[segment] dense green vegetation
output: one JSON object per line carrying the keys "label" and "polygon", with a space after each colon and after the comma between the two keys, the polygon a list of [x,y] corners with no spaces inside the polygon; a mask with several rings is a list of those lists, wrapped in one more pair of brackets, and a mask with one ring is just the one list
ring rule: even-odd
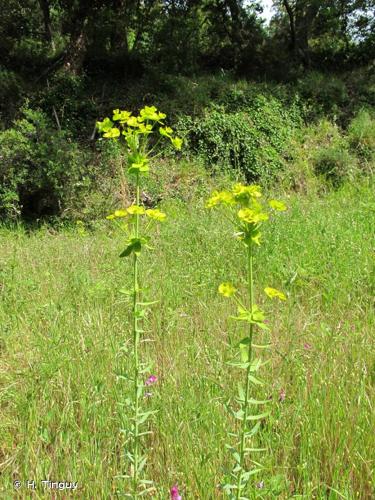
{"label": "dense green vegetation", "polygon": [[263,2],[238,0],[163,2],[137,2],[90,0],[8,0],[0,13],[0,133],[0,218],[5,219],[38,219],[53,216],[68,218],[95,218],[113,189],[108,179],[114,175],[113,154],[96,142],[95,122],[120,105],[135,111],[145,104],[154,104],[167,113],[171,123],[185,138],[184,158],[191,162],[202,162],[211,170],[217,166],[241,171],[248,180],[261,179],[265,183],[282,177],[293,162],[293,172],[299,171],[302,163],[295,149],[305,145],[306,126],[316,128],[320,120],[330,120],[331,127],[324,142],[328,149],[306,157],[306,167],[336,184],[353,172],[371,170],[374,139],[373,111],[375,100],[375,79],[373,62],[375,51],[373,0],[358,0],[323,2],[316,0],[282,0],[274,2],[273,16],[268,25],[261,16]]}
{"label": "dense green vegetation", "polygon": [[[261,458],[267,469],[252,482],[253,490],[264,498],[351,498],[370,499],[372,495],[374,432],[373,334],[375,323],[372,301],[374,185],[366,184],[343,187],[326,195],[293,195],[284,199],[291,208],[263,231],[266,244],[260,248],[255,266],[257,281],[256,297],[262,307],[262,287],[272,284],[288,293],[287,305],[273,304],[269,337],[272,341],[271,362],[262,372],[267,384],[256,392],[259,399],[273,398],[271,417],[265,420],[257,442],[268,449]],[[126,383],[117,379],[130,344],[131,308],[125,296],[118,293],[119,289],[131,286],[131,260],[117,259],[124,243],[122,234],[109,221],[92,230],[79,225],[58,233],[48,226],[28,233],[23,227],[0,230],[1,300],[0,304],[1,342],[1,414],[2,498],[11,498],[13,478],[42,480],[50,477],[79,482],[79,498],[113,497],[122,486],[122,437],[118,430],[128,424],[121,404],[126,396]],[[185,189],[193,196],[188,204],[172,199],[162,205],[170,217],[154,235],[154,251],[143,255],[141,280],[145,296],[161,300],[151,308],[145,326],[150,341],[141,348],[153,363],[152,371],[159,377],[146,406],[160,410],[151,426],[154,435],[148,439],[149,474],[157,486],[156,498],[167,499],[169,486],[177,481],[185,498],[220,498],[219,484],[226,467],[232,466],[224,446],[232,422],[223,405],[236,391],[239,373],[225,365],[243,334],[241,326],[226,318],[233,313],[233,306],[217,294],[217,285],[224,280],[235,280],[243,288],[246,278],[245,256],[239,245],[233,250],[232,231],[225,219],[202,208],[210,184],[202,188],[202,176],[184,178]],[[263,480],[265,491],[254,487]]]}
{"label": "dense green vegetation", "polygon": [[[230,189],[234,182],[259,183],[266,199],[277,196],[288,207],[264,228],[265,246],[254,246],[255,303],[264,308],[264,286],[276,287],[287,295],[286,303],[268,306],[269,332],[255,327],[251,334],[271,344],[261,376],[264,381],[250,396],[270,402],[270,417],[260,419],[261,425],[252,445],[266,450],[258,457],[265,469],[251,477],[243,492],[249,498],[372,499],[374,495],[374,297],[375,37],[375,0],[273,0],[273,16],[267,23],[261,15],[265,2],[258,0],[132,1],[114,0],[6,0],[0,8],[0,306],[0,486],[1,498],[30,497],[24,481],[35,480],[39,499],[51,494],[40,483],[45,479],[78,482],[78,498],[118,498],[129,490],[125,472],[133,476],[133,493],[138,479],[129,466],[129,452],[149,456],[144,475],[153,481],[150,497],[165,500],[172,485],[177,484],[183,500],[224,498],[223,485],[234,462],[225,446],[234,423],[227,409],[237,393],[241,374],[227,365],[244,336],[244,327],[230,319],[234,308],[216,293],[221,282],[235,282],[240,296],[246,296],[247,281],[245,254],[223,214],[205,210],[205,203],[214,189]],[[147,138],[147,148],[138,143],[139,124],[126,133],[126,123],[115,122],[131,143],[102,138],[104,128],[96,124],[118,107],[134,113],[151,104],[168,115]],[[141,252],[139,269],[133,244],[140,228],[138,215],[163,220],[161,227],[144,225],[153,247]],[[135,203],[138,211],[128,240],[112,221],[104,220],[111,213],[125,213]],[[139,407],[152,412],[141,424],[150,433],[129,441]],[[134,364],[138,388],[123,376],[132,365],[137,341],[141,355]],[[148,308],[138,338],[136,316],[147,300],[158,300]],[[133,164],[148,171],[137,190],[139,178],[126,175]],[[158,143],[160,125],[173,127],[173,132],[162,131],[167,140]],[[133,260],[117,258],[127,245]],[[142,362],[152,364],[143,384]],[[244,458],[244,469],[258,464]],[[22,481],[16,494],[13,481]],[[176,489],[170,500],[179,500]]]}

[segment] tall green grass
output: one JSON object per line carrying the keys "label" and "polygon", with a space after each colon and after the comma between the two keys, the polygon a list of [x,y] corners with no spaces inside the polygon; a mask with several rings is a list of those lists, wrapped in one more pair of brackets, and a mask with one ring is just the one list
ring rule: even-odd
{"label": "tall green grass", "polygon": [[[374,217],[373,185],[346,186],[322,197],[292,195],[287,203],[290,208],[263,232],[268,244],[260,248],[255,270],[259,286],[258,304],[262,305],[261,289],[270,284],[289,293],[288,306],[274,304],[271,318],[272,362],[263,370],[266,392],[259,390],[259,397],[273,399],[271,418],[265,420],[258,442],[270,450],[264,454],[267,471],[253,480],[251,498],[373,498],[375,362],[374,353],[373,271]],[[14,498],[13,479],[37,481],[36,499],[52,494],[38,482],[46,479],[78,482],[77,496],[81,498],[113,498],[120,491],[123,442],[119,429],[127,425],[121,404],[130,388],[116,377],[122,365],[124,337],[131,339],[130,308],[118,290],[131,281],[131,264],[118,259],[123,243],[121,234],[108,225],[93,231],[70,228],[57,232],[47,227],[29,232],[21,227],[0,229],[0,468],[0,490],[2,498]],[[144,295],[160,299],[147,319],[145,353],[151,360],[158,379],[145,405],[159,410],[149,438],[149,474],[157,485],[154,498],[167,499],[169,486],[177,482],[185,499],[213,499],[223,497],[218,485],[227,467],[231,467],[224,450],[230,419],[222,406],[236,390],[238,372],[223,365],[230,355],[230,346],[241,338],[241,325],[228,324],[232,306],[216,296],[218,283],[238,277],[238,261],[243,262],[243,287],[246,279],[246,268],[240,245],[233,251],[233,242],[222,235],[230,231],[220,215],[203,210],[203,199],[196,197],[186,204],[175,201],[164,204],[170,219],[155,235],[155,251],[141,257],[146,260],[140,282],[145,284]],[[31,493],[23,484],[17,494],[27,499]]]}

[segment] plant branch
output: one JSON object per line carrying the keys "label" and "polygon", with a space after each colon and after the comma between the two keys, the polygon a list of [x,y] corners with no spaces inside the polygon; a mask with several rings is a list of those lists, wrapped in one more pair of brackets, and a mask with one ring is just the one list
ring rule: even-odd
{"label": "plant branch", "polygon": [[[241,433],[240,452],[240,461],[239,465],[240,467],[237,486],[237,500],[241,499],[242,485],[242,477],[244,457],[245,442],[246,430],[247,426],[248,408],[249,404],[248,403],[250,394],[250,381],[252,349],[252,341],[254,324],[250,322],[249,326],[248,365],[246,375],[245,399],[243,405],[243,417]],[[252,311],[254,303],[253,270],[253,253],[252,249],[253,245],[251,241],[248,245],[248,288],[249,310]]]}

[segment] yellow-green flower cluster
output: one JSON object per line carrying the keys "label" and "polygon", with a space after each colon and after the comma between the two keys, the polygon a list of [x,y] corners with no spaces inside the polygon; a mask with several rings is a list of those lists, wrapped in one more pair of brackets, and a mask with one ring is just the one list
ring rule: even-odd
{"label": "yellow-green flower cluster", "polygon": [[174,147],[178,150],[180,150],[182,146],[182,139],[176,136],[177,137],[172,137],[173,131],[174,130],[170,127],[160,127],[159,130],[160,135],[164,136],[170,139],[171,142]]}
{"label": "yellow-green flower cluster", "polygon": [[[233,207],[237,205],[238,209],[235,223],[239,231],[237,235],[247,245],[253,242],[259,245],[261,234],[259,230],[261,223],[269,219],[270,213],[268,207],[263,205],[260,200],[262,193],[260,186],[256,185],[244,185],[237,182],[230,191],[214,191],[206,204],[206,208],[213,208],[219,206]],[[285,204],[276,200],[270,200],[268,204],[273,210],[280,211],[286,210]]]}
{"label": "yellow-green flower cluster", "polygon": [[262,194],[261,189],[259,185],[245,185],[238,183],[234,185],[232,190],[233,196],[236,202],[237,202],[244,206],[247,206],[249,202],[257,198],[261,198]]}
{"label": "yellow-green flower cluster", "polygon": [[232,193],[228,191],[214,191],[211,196],[208,200],[206,204],[206,208],[212,208],[221,204],[224,205],[233,205],[235,204],[235,200]]}
{"label": "yellow-green flower cluster", "polygon": [[218,288],[219,293],[225,297],[231,297],[236,293],[237,289],[229,282],[224,282],[220,284]]}
{"label": "yellow-green flower cluster", "polygon": [[[138,143],[137,136],[142,135],[146,136],[153,133],[153,128],[156,123],[163,125],[163,121],[166,117],[166,114],[159,112],[155,106],[145,106],[140,112],[138,116],[132,116],[132,113],[126,110],[114,109],[112,119],[107,117],[101,122],[97,121],[97,130],[102,134],[104,138],[113,139],[118,139],[122,134],[131,150],[137,149]],[[160,127],[159,130],[160,135],[167,137],[175,148],[180,150],[182,145],[182,139],[173,135],[173,130],[169,127]]]}
{"label": "yellow-green flower cluster", "polygon": [[266,287],[264,290],[264,291],[269,298],[272,298],[270,299],[276,298],[280,300],[286,300],[286,297],[284,293],[274,288],[270,287]]}
{"label": "yellow-green flower cluster", "polygon": [[111,220],[120,218],[124,218],[135,215],[144,215],[151,219],[159,222],[163,222],[166,218],[166,214],[158,209],[145,209],[144,207],[137,205],[132,205],[125,209],[117,210],[113,213],[107,216],[106,219]]}
{"label": "yellow-green flower cluster", "polygon": [[239,210],[237,215],[240,220],[248,224],[258,224],[263,221],[268,220],[269,217],[267,213],[261,211],[263,207],[259,206],[260,207],[257,206],[253,208],[244,208]]}
{"label": "yellow-green flower cluster", "polygon": [[240,204],[241,206],[248,207],[250,202],[262,196],[261,190],[260,186],[256,185],[248,185],[248,186],[238,183],[233,186],[232,191],[214,191],[209,199],[206,204],[206,208],[212,208],[220,204],[225,205],[231,205]]}
{"label": "yellow-green flower cluster", "polygon": [[270,200],[269,201],[269,205],[273,210],[280,211],[284,211],[288,208],[286,206],[283,202],[276,200],[272,200],[274,199]]}

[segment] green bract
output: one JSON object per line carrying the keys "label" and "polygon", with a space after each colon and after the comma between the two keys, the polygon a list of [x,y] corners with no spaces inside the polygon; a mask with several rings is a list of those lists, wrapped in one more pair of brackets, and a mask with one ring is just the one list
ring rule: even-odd
{"label": "green bract", "polygon": [[148,120],[152,121],[159,122],[165,118],[166,118],[166,114],[158,112],[157,113],[157,108],[154,106],[148,107],[150,106],[145,106],[140,112],[140,117],[142,121],[146,121]]}
{"label": "green bract", "polygon": [[118,128],[114,127],[113,127],[103,134],[103,137],[108,138],[116,138],[120,136],[120,131]]}
{"label": "green bract", "polygon": [[101,133],[108,132],[113,126],[113,122],[108,118],[106,118],[101,122],[97,121],[97,128],[100,134]]}
{"label": "green bract", "polygon": [[131,114],[130,112],[126,111],[121,111],[118,109],[117,109],[113,111],[113,121],[119,121],[123,123],[127,122]]}
{"label": "green bract", "polygon": [[174,147],[178,150],[180,150],[182,146],[182,139],[178,137],[174,137],[176,138],[171,138],[171,141]]}
{"label": "green bract", "polygon": [[158,209],[149,209],[145,211],[146,215],[151,219],[161,222],[165,220],[167,215]]}
{"label": "green bract", "polygon": [[128,173],[144,173],[149,171],[149,160],[147,156],[147,155],[139,153],[140,152],[136,152],[133,154],[129,154],[128,159]]}
{"label": "green bract", "polygon": [[173,131],[170,127],[164,127],[166,128],[160,127],[159,130],[160,134],[169,138],[170,138]]}
{"label": "green bract", "polygon": [[146,238],[137,237],[133,237],[128,240],[127,245],[127,246],[120,255],[120,257],[124,257],[128,256],[132,253],[134,252],[135,254],[139,255],[143,246],[146,246],[148,239]]}

